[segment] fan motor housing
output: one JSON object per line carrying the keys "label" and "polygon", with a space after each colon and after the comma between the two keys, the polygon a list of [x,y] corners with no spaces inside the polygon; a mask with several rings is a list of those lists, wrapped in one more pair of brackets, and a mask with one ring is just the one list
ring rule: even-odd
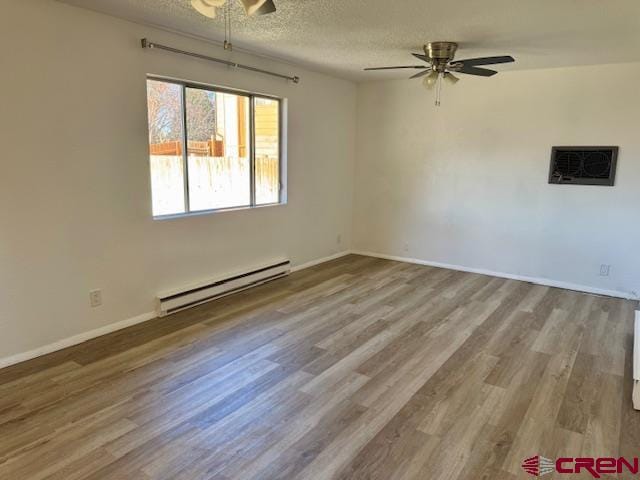
{"label": "fan motor housing", "polygon": [[448,63],[454,59],[458,46],[456,42],[439,41],[437,42],[431,42],[425,45],[424,46],[425,55],[429,57],[431,61],[433,69],[439,72],[444,72],[445,69]]}

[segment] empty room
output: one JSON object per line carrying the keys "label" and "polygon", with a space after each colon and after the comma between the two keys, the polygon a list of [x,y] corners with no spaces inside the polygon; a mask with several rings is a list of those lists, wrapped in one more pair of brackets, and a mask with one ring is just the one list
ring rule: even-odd
{"label": "empty room", "polygon": [[0,164],[0,480],[471,480],[640,478],[640,3],[635,0],[485,0],[3,0],[0,7]]}

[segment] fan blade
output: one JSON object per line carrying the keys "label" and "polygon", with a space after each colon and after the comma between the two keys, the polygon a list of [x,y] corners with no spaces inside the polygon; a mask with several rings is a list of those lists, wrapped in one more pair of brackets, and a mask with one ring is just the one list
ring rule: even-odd
{"label": "fan blade", "polygon": [[463,65],[460,69],[451,70],[457,73],[461,73],[478,76],[491,77],[499,72],[493,70]]}
{"label": "fan blade", "polygon": [[496,57],[491,57],[475,58],[463,60],[457,60],[452,63],[458,64],[461,63],[467,66],[474,66],[487,65],[507,63],[515,62],[514,58],[510,56],[494,56]]}
{"label": "fan blade", "polygon": [[428,56],[421,54],[412,53],[413,56],[428,63],[431,63],[431,59]]}
{"label": "fan blade", "polygon": [[262,15],[272,13],[276,11],[276,7],[273,0],[240,0],[245,9],[246,13],[251,16],[254,15]]}
{"label": "fan blade", "polygon": [[428,66],[420,65],[418,66],[398,66],[380,67],[376,67],[364,68],[365,71],[389,70],[394,69],[422,69],[429,68]]}
{"label": "fan blade", "polygon": [[418,73],[410,77],[410,79],[414,79],[419,78],[432,72],[431,68],[427,67],[426,67],[424,71]]}

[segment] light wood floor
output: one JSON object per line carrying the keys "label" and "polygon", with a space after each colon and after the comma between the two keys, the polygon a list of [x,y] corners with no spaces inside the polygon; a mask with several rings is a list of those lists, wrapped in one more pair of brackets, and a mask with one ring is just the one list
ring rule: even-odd
{"label": "light wood floor", "polygon": [[508,280],[356,256],[351,256],[296,273],[288,278],[174,316],[146,323],[0,372],[0,479],[173,479],[500,479],[527,478],[519,464],[530,456],[637,456],[640,449],[640,414],[631,410],[631,351],[634,302],[599,297]]}

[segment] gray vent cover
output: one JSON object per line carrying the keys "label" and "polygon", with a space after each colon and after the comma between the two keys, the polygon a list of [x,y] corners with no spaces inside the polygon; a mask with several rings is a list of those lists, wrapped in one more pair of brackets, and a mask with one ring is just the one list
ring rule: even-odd
{"label": "gray vent cover", "polygon": [[549,183],[556,184],[591,185],[614,186],[618,152],[618,147],[553,147],[552,150],[549,177]]}

